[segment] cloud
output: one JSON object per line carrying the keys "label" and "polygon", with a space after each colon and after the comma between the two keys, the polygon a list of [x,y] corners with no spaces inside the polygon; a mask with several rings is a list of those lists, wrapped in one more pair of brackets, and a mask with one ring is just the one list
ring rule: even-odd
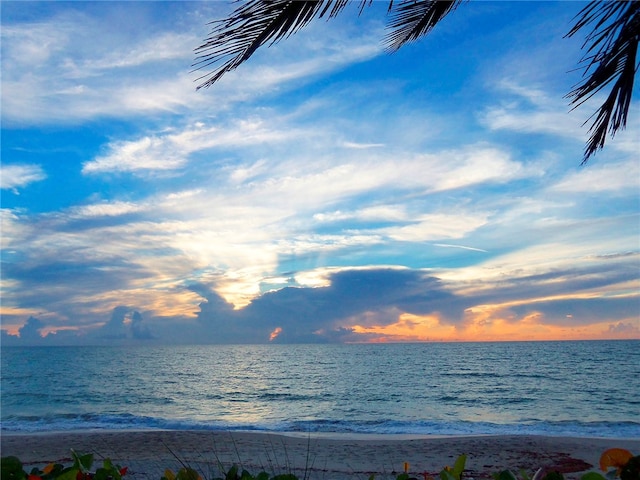
{"label": "cloud", "polygon": [[41,181],[47,178],[46,174],[39,165],[35,165],[3,164],[0,173],[0,188],[14,190],[14,193],[18,193],[18,189],[26,186],[31,183]]}
{"label": "cloud", "polygon": [[639,185],[640,173],[640,163],[634,156],[625,161],[609,161],[592,165],[569,173],[555,184],[550,187],[551,191],[573,193],[586,192],[584,193],[606,192],[610,195],[622,195],[626,191],[637,191]]}
{"label": "cloud", "polygon": [[442,214],[440,213],[424,215],[416,219],[410,224],[405,226],[382,229],[379,233],[385,233],[392,239],[405,242],[418,242],[447,239],[454,239],[463,238],[473,231],[481,227],[487,223],[487,215],[480,212],[469,213],[461,212],[457,212],[453,214]]}
{"label": "cloud", "polygon": [[[230,6],[217,2],[202,7],[205,17],[196,15],[186,6],[174,4],[170,22],[143,4],[130,6],[126,13],[130,18],[125,23],[117,7],[111,9],[94,6],[81,12],[72,5],[58,9],[51,15],[42,14],[39,21],[3,22],[3,123],[22,125],[45,125],[63,122],[72,124],[102,117],[123,118],[162,113],[185,114],[226,110],[232,104],[279,90],[284,87],[294,88],[315,77],[373,57],[381,53],[380,47],[372,41],[373,35],[356,31],[352,36],[337,28],[323,28],[324,42],[319,43],[312,33],[313,26],[296,36],[296,42],[282,42],[269,49],[269,55],[257,54],[251,63],[242,66],[242,89],[237,88],[237,72],[233,72],[220,82],[215,90],[197,93],[195,79],[204,72],[190,73],[194,48],[202,42],[205,23],[222,15]],[[121,26],[116,33],[108,28],[104,19],[112,17]],[[305,48],[315,52],[312,56]]]}
{"label": "cloud", "polygon": [[128,339],[141,340],[150,340],[154,338],[148,325],[144,321],[141,313],[126,306],[116,306],[113,310],[110,320],[100,328],[91,332],[91,337],[98,339],[117,343],[117,341]]}
{"label": "cloud", "polygon": [[465,250],[476,251],[485,253],[489,252],[486,250],[473,247],[460,245],[447,244],[435,243],[437,244],[433,244],[438,247],[449,248],[457,248]]}
{"label": "cloud", "polygon": [[627,323],[623,322],[619,322],[614,324],[610,324],[607,332],[615,336],[623,336],[629,338],[636,338],[640,337],[640,326],[636,319],[635,324],[629,322]]}
{"label": "cloud", "polygon": [[80,218],[113,217],[139,212],[144,208],[142,206],[127,202],[115,201],[117,202],[105,202],[97,204],[92,204],[76,207],[71,210],[71,216]]}
{"label": "cloud", "polygon": [[[98,334],[113,334],[122,342],[265,342],[276,331],[275,341],[379,341],[394,339],[459,338],[485,323],[517,337],[518,328],[542,337],[572,328],[596,328],[632,324],[628,312],[637,284],[637,146],[635,123],[588,168],[574,168],[580,158],[579,124],[563,103],[558,55],[545,29],[533,28],[546,39],[533,58],[521,52],[531,44],[514,45],[508,59],[496,54],[461,77],[456,67],[444,85],[436,73],[451,65],[428,40],[388,58],[380,54],[381,22],[346,17],[311,25],[293,39],[259,51],[255,57],[210,90],[196,92],[189,65],[206,23],[227,4],[168,4],[159,9],[144,2],[125,7],[108,3],[31,5],[28,15],[3,15],[3,134],[43,140],[42,147],[21,150],[30,172],[16,173],[9,189],[19,189],[41,179],[37,191],[65,193],[47,196],[13,198],[2,210],[3,260],[3,312],[9,313],[14,334],[30,315],[43,323],[47,342],[99,341]],[[475,83],[476,68],[491,70],[488,89]],[[602,317],[602,324],[588,314],[590,304]]]}
{"label": "cloud", "polygon": [[[23,329],[31,341],[45,341],[53,343],[83,343],[152,341],[167,343],[286,343],[430,340],[441,338],[452,340],[482,338],[482,332],[497,339],[513,338],[519,328],[522,334],[542,339],[554,332],[562,338],[580,338],[578,332],[605,329],[607,338],[634,338],[638,333],[635,316],[640,306],[638,294],[602,298],[586,293],[608,283],[611,279],[591,280],[592,271],[577,275],[574,283],[566,287],[567,293],[556,287],[568,283],[562,275],[550,273],[535,279],[522,278],[522,285],[493,285],[494,292],[491,296],[456,293],[455,285],[445,282],[426,271],[401,268],[370,267],[334,269],[315,272],[323,281],[310,281],[312,272],[301,272],[295,275],[298,285],[264,293],[242,308],[236,308],[215,291],[215,285],[193,284],[187,288],[201,298],[195,321],[184,318],[143,320],[142,314],[131,307],[118,306],[113,309],[109,320],[101,326],[70,335],[51,335],[44,339],[39,336],[49,323],[31,319]],[[502,304],[482,304],[489,298],[515,299]]]}
{"label": "cloud", "polygon": [[234,310],[217,295],[210,292],[206,293],[207,301],[200,304],[198,322],[208,328],[203,333],[211,341],[267,342],[276,328],[279,333],[272,341],[281,342],[324,342],[343,337],[336,332],[348,333],[353,338],[351,327],[353,323],[360,321],[368,314],[369,322],[384,323],[394,323],[401,312],[428,313],[451,309],[447,306],[452,299],[452,295],[445,290],[438,280],[418,271],[393,268],[370,268],[366,269],[347,269],[328,273],[327,285],[313,288],[289,287],[265,293],[240,310]]}
{"label": "cloud", "polygon": [[[136,140],[115,142],[106,146],[107,153],[83,164],[82,172],[86,174],[93,174],[103,172],[113,172],[159,170],[172,170],[182,168],[187,162],[190,154],[201,151],[214,148],[224,149],[237,146],[243,147],[284,141],[295,135],[295,130],[288,132],[271,128],[266,121],[257,120],[240,120],[223,128],[216,126],[206,126],[200,122],[180,131],[151,136],[146,136]],[[242,178],[235,172],[236,180]]]}
{"label": "cloud", "polygon": [[19,330],[18,334],[21,340],[26,343],[38,342],[38,341],[42,340],[43,336],[42,332],[46,326],[46,324],[36,318],[31,316],[23,326]]}

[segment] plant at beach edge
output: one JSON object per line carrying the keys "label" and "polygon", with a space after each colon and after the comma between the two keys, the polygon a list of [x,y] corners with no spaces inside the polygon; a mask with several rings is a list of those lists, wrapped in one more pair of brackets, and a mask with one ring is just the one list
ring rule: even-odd
{"label": "plant at beach edge", "polygon": [[[14,456],[1,457],[1,480],[121,480],[127,472],[127,467],[123,468],[112,463],[110,459],[103,459],[103,466],[92,472],[93,454],[79,455],[72,450],[73,465],[66,467],[59,463],[50,463],[41,469],[33,468],[30,472],[26,472],[20,459]],[[581,476],[579,480],[640,480],[640,455],[635,456],[627,450],[618,448],[610,448],[601,455],[599,465],[603,474],[592,471]],[[240,471],[237,465],[233,465],[222,477],[209,479],[213,480],[300,480],[296,475],[289,473],[271,475],[263,471],[254,476],[246,470]],[[507,469],[492,475],[494,480],[565,480],[561,472],[540,468],[532,476],[521,470],[518,475]],[[460,455],[455,462],[453,467],[445,467],[435,478],[427,473],[419,474],[426,480],[462,480],[466,462],[466,455]],[[194,469],[184,464],[176,474],[168,468],[159,480],[203,480],[202,476]],[[409,463],[404,462],[404,473],[397,475],[396,480],[419,480],[409,474]],[[368,480],[375,480],[375,475],[371,475]]]}
{"label": "plant at beach edge", "polygon": [[[467,457],[466,455],[460,455],[454,463],[453,467],[445,466],[438,475],[439,480],[461,480],[465,466]],[[404,461],[404,473],[400,474],[396,478],[396,480],[418,480],[418,479],[409,475],[409,463]],[[420,475],[426,480],[436,480],[426,472]],[[368,480],[374,480],[375,475],[371,475]]]}
{"label": "plant at beach edge", "polygon": [[73,465],[66,467],[59,463],[50,463],[41,469],[33,468],[30,472],[26,472],[21,461],[15,456],[2,457],[1,464],[0,478],[3,480],[122,480],[122,478],[127,472],[127,467],[123,468],[117,465],[113,464],[109,458],[103,459],[103,465],[94,472],[91,471],[94,459],[92,454],[79,455],[73,450],[70,451],[73,459]]}
{"label": "plant at beach edge", "polygon": [[[618,478],[621,480],[640,480],[640,455],[634,456],[629,450],[618,448],[610,448],[602,453],[599,462],[600,469],[605,475],[595,471],[589,472],[581,476],[579,480],[615,480]],[[510,470],[506,470],[493,474],[494,480],[564,480],[563,474],[557,471],[540,468],[531,476],[527,474],[524,470],[520,472],[520,478]]]}

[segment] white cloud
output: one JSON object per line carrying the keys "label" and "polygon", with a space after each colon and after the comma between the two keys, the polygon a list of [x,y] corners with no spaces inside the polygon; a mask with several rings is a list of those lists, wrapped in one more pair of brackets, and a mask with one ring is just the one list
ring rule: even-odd
{"label": "white cloud", "polygon": [[636,192],[640,192],[640,161],[636,158],[623,162],[618,162],[608,161],[604,163],[596,164],[590,163],[568,174],[554,185],[550,187],[550,191],[569,192],[577,193],[580,192],[590,193],[603,192],[608,192],[614,195],[622,194],[626,191]]}
{"label": "white cloud", "polygon": [[379,233],[385,233],[391,238],[398,241],[409,242],[420,242],[447,239],[457,239],[462,238],[477,229],[486,224],[488,215],[477,212],[471,213],[460,212],[448,214],[439,213],[423,215],[416,219],[414,223],[406,226],[383,229],[378,230]]}
{"label": "white cloud", "polygon": [[575,111],[571,112],[567,103],[561,96],[557,98],[549,96],[547,92],[538,86],[533,86],[519,83],[512,79],[502,79],[495,88],[499,95],[504,98],[499,104],[488,107],[480,116],[480,122],[492,130],[510,130],[527,133],[544,133],[574,138],[581,138],[586,133],[581,129],[582,121]]}
{"label": "white cloud", "polygon": [[[117,141],[107,145],[108,153],[84,164],[83,173],[87,174],[103,172],[112,172],[160,170],[170,170],[179,169],[187,163],[189,155],[196,152],[216,147],[245,146],[264,143],[278,142],[295,135],[295,131],[286,132],[272,129],[263,120],[239,120],[223,128],[216,126],[206,127],[200,122],[181,131],[172,131],[162,134],[147,136],[131,141]],[[236,179],[240,175],[237,170],[234,174]]]}
{"label": "white cloud", "polygon": [[[191,113],[207,114],[224,110],[232,103],[247,100],[301,81],[363,61],[381,53],[372,33],[349,36],[342,30],[323,27],[323,42],[304,31],[297,35],[296,42],[283,42],[268,49],[268,56],[261,51],[239,71],[230,73],[212,90],[196,92],[196,78],[204,72],[190,73],[194,48],[202,42],[202,25],[176,21],[174,28],[189,26],[183,31],[159,30],[151,25],[153,20],[131,10],[131,16],[142,23],[134,29],[120,28],[116,36],[99,18],[76,12],[70,8],[45,21],[3,25],[3,104],[2,115],[4,121],[22,124],[46,124],[58,122],[76,122],[104,116],[119,118],[156,112]],[[306,48],[311,48],[315,53],[310,56]]]}
{"label": "white cloud", "polygon": [[383,205],[381,206],[363,207],[356,210],[344,211],[336,210],[338,211],[318,213],[313,215],[313,219],[321,223],[326,223],[357,220],[366,221],[406,221],[408,217],[405,207],[401,205]]}
{"label": "white cloud", "polygon": [[366,143],[348,142],[344,142],[343,145],[345,148],[360,149],[380,148],[385,146],[385,144],[381,143]]}
{"label": "white cloud", "polygon": [[128,202],[114,201],[116,202],[109,202],[87,205],[73,208],[74,215],[80,217],[88,218],[103,217],[113,217],[141,211],[144,207]]}
{"label": "white cloud", "polygon": [[468,246],[451,244],[446,244],[436,243],[435,246],[445,248],[454,248],[473,251],[488,253],[488,251],[483,249]]}
{"label": "white cloud", "polygon": [[31,183],[41,181],[47,178],[46,174],[39,165],[23,165],[16,164],[12,165],[3,165],[0,169],[0,189],[12,189],[17,191],[18,188],[23,187]]}

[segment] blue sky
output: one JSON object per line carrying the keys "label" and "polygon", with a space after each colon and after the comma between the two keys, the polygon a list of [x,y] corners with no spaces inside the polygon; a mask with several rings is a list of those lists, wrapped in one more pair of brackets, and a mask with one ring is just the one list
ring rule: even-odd
{"label": "blue sky", "polygon": [[579,79],[582,37],[563,39],[584,2],[474,1],[461,5],[425,38],[390,55],[383,48],[386,2],[375,3],[358,18],[356,7],[329,21],[319,20],[285,41],[258,51],[255,56],[211,88],[196,91],[198,72],[191,72],[195,49],[210,32],[206,22],[226,16],[234,6],[221,2],[2,2],[2,343],[311,342],[639,338],[640,117],[635,99],[627,127],[585,166],[580,166],[588,128],[583,126],[600,98],[572,112],[564,96]]}

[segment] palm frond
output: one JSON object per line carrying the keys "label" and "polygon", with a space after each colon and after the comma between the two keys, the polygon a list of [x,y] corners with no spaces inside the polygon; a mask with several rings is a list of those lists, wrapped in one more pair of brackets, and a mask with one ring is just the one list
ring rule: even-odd
{"label": "palm frond", "polygon": [[586,53],[580,62],[584,65],[584,80],[565,96],[570,99],[574,109],[582,104],[613,82],[609,94],[601,106],[584,124],[594,119],[589,131],[590,137],[586,146],[582,164],[586,163],[592,155],[603,148],[608,132],[613,138],[618,130],[625,128],[633,90],[635,76],[638,66],[636,59],[640,34],[640,1],[593,1],[578,13],[578,20],[567,36],[572,36],[588,25],[593,25],[592,31],[586,36],[584,46]]}
{"label": "palm frond", "polygon": [[392,30],[387,35],[384,40],[387,50],[392,51],[396,51],[407,43],[415,40],[429,33],[434,27],[439,22],[449,13],[455,9],[462,0],[424,0],[420,1],[410,0],[403,0],[399,2],[391,2],[390,7],[390,17],[388,27]]}
{"label": "palm frond", "polygon": [[[211,71],[200,77],[196,80],[204,80],[196,89],[211,86],[226,73],[236,68],[252,56],[258,48],[266,44],[272,44],[295,33],[308,24],[312,19],[327,16],[331,18],[339,14],[349,2],[349,0],[250,0],[239,7],[226,19],[212,22],[212,31],[201,46],[196,48],[195,70],[201,70],[211,67]],[[361,10],[367,4],[372,0],[361,0]]]}

